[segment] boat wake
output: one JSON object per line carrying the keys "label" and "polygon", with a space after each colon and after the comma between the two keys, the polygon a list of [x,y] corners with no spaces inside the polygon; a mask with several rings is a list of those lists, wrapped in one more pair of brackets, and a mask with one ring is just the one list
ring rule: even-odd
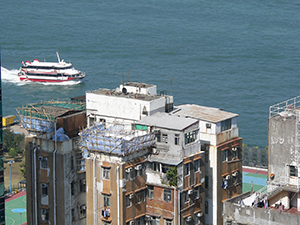
{"label": "boat wake", "polygon": [[9,70],[3,67],[1,67],[1,74],[2,82],[5,83],[13,83],[18,86],[26,85],[29,84],[36,83],[48,86],[49,85],[53,85],[57,86],[59,85],[63,86],[76,85],[82,82],[80,81],[71,81],[55,83],[38,82],[24,81],[20,81],[18,74],[19,70],[17,69],[15,69]]}

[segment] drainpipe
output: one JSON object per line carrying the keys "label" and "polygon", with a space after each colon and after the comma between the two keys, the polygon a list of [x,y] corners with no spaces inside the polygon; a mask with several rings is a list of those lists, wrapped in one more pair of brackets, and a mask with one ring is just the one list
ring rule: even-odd
{"label": "drainpipe", "polygon": [[96,157],[94,154],[93,162],[94,166],[93,164],[93,195],[94,211],[94,225],[97,225],[97,200],[96,185],[96,178],[97,180],[96,175]]}
{"label": "drainpipe", "polygon": [[177,201],[176,194],[176,187],[174,187],[174,224],[176,224],[176,217],[177,219],[176,215],[177,213],[176,206],[176,199]]}
{"label": "drainpipe", "polygon": [[34,171],[34,195],[35,203],[34,207],[35,211],[35,224],[37,225],[37,179],[36,175],[37,177],[36,172],[36,152],[37,148],[34,148],[34,163],[33,167]]}
{"label": "drainpipe", "polygon": [[120,169],[118,165],[117,167],[117,171],[116,169],[117,175],[117,205],[118,221],[118,225],[120,225],[120,193],[119,189],[120,187],[119,172],[119,168]]}
{"label": "drainpipe", "polygon": [[55,171],[56,163],[55,165],[56,159],[57,146],[57,142],[56,125],[56,120],[54,125],[55,129],[55,148],[53,154],[53,196],[54,212],[54,225],[56,225],[56,176],[55,178],[56,174]]}

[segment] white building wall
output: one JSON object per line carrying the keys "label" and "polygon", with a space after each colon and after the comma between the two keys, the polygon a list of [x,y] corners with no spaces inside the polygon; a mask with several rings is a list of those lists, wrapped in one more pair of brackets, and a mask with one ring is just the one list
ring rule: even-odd
{"label": "white building wall", "polygon": [[122,97],[114,96],[109,96],[100,94],[90,93],[86,93],[86,100],[87,116],[93,115],[100,116],[104,116],[116,118],[122,118],[130,120],[134,120],[136,121],[141,119],[146,116],[142,114],[144,107],[145,107],[149,115],[150,115],[156,112],[164,112],[165,108],[165,98],[163,97],[149,101],[145,101],[138,99]]}

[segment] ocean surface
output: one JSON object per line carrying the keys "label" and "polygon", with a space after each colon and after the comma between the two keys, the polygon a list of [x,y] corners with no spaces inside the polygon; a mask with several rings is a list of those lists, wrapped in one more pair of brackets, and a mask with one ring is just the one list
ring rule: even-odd
{"label": "ocean surface", "polygon": [[[100,1],[93,0],[81,1],[70,0],[32,1],[0,0],[1,7],[0,20],[0,40],[2,60],[2,83],[3,115],[16,114],[15,108],[43,100],[68,98],[83,95],[88,91],[100,88],[116,88],[122,81],[122,73],[127,81],[130,73],[130,81],[143,82],[157,85],[159,91],[166,91],[171,94],[171,78],[175,105],[190,103],[219,108],[239,114],[238,123],[240,134],[246,144],[264,147],[268,145],[268,114],[269,106],[293,97],[300,95],[300,2],[293,0],[231,0],[227,1],[219,0],[206,1],[202,0],[180,0]],[[22,61],[37,59],[51,61],[56,61],[56,50],[60,53],[61,59],[72,62],[75,68],[86,72],[86,78],[81,82],[66,84],[44,84],[19,81],[17,75]]]}

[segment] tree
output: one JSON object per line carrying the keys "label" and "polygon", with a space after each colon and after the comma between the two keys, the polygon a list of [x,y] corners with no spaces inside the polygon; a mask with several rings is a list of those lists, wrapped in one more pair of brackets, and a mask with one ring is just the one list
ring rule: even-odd
{"label": "tree", "polygon": [[166,175],[169,180],[169,185],[177,187],[177,167],[175,166],[173,167],[172,167],[168,170]]}
{"label": "tree", "polygon": [[9,153],[8,153],[10,157],[14,158],[15,161],[18,154],[17,150],[15,148],[11,148],[9,151]]}
{"label": "tree", "polygon": [[[11,149],[14,148],[13,152],[17,152],[17,154],[23,154],[23,152],[25,148],[25,135],[23,134],[16,134],[10,129],[4,129],[3,132],[4,145],[4,149],[6,152],[10,152]],[[11,153],[13,154],[15,153]]]}

